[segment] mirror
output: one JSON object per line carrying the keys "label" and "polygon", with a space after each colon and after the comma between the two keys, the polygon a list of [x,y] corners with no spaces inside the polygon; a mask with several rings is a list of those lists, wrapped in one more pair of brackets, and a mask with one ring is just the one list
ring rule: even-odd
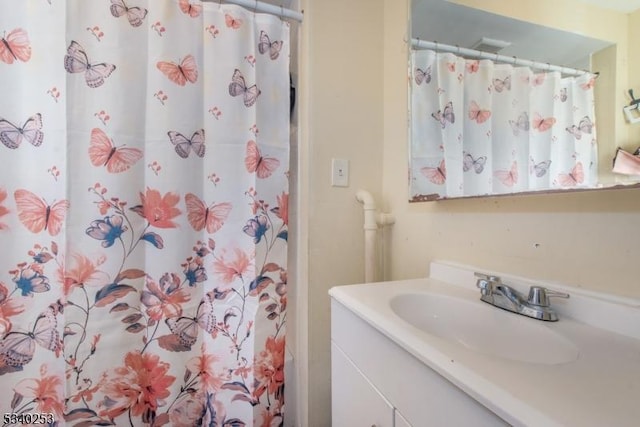
{"label": "mirror", "polygon": [[[578,102],[569,101],[573,109],[573,122],[557,123],[557,138],[589,139],[593,147],[588,154],[568,151],[564,160],[529,152],[516,154],[518,139],[513,137],[511,158],[502,160],[514,166],[499,168],[500,154],[490,149],[473,154],[461,149],[468,146],[471,135],[466,125],[459,124],[467,117],[489,122],[490,110],[498,117],[496,100],[490,100],[486,110],[470,100],[468,93],[463,94],[465,107],[452,114],[445,93],[449,87],[438,87],[441,102],[430,110],[416,107],[417,81],[424,82],[432,68],[417,66],[416,48],[411,49],[410,119],[409,161],[410,201],[426,201],[446,198],[488,196],[499,194],[518,194],[539,191],[551,192],[640,186],[640,176],[612,173],[612,162],[619,146],[632,154],[640,144],[640,127],[626,122],[623,109],[630,101],[627,91],[640,81],[640,52],[632,47],[635,24],[640,25],[640,1],[625,1],[626,10],[603,9],[614,3],[609,0],[514,0],[507,2],[495,0],[411,0],[411,38],[462,48],[450,53],[441,48],[433,58],[446,58],[442,62],[453,69],[453,62],[457,61],[458,69],[470,68],[470,60],[459,59],[464,48],[486,50],[487,46],[476,47],[484,38],[490,45],[503,40],[509,44],[493,54],[599,73],[595,85],[588,75],[574,78],[581,87],[592,86],[591,107],[582,110]],[[460,130],[454,137],[461,139],[459,152],[443,154],[447,168],[438,158],[439,154],[423,150],[422,144],[431,138],[415,125],[426,124],[444,135],[455,116]],[[516,127],[531,134],[556,122],[531,110],[528,115],[519,114],[501,122],[509,122],[514,136],[518,134]],[[508,76],[513,80],[522,66],[508,63],[480,59],[480,67],[485,65],[498,73],[504,68],[515,74]],[[568,75],[552,73],[557,82],[555,97],[557,105]],[[483,185],[468,184],[467,177],[484,170],[487,180]],[[549,168],[546,185],[534,185],[525,175],[545,174]],[[517,162],[523,186],[513,185],[513,173]],[[537,79],[544,69],[533,69],[526,79]],[[503,84],[505,75],[496,74],[488,81]],[[577,182],[577,163],[584,168],[584,178]],[[493,123],[485,133],[495,135],[500,132]],[[433,78],[441,85],[433,62]],[[489,83],[488,92],[496,92],[494,85]],[[503,188],[500,183],[504,177],[509,185]],[[445,183],[442,178],[447,174],[452,182]],[[440,142],[440,151],[446,151],[446,144]],[[535,142],[529,138],[529,146]]]}

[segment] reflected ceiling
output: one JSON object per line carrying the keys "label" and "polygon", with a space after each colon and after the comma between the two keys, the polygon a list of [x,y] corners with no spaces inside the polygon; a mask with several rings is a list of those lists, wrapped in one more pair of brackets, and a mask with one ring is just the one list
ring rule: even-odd
{"label": "reflected ceiling", "polygon": [[521,21],[506,18],[502,16],[440,0],[413,0],[412,5],[412,37],[470,48],[483,37],[511,42],[510,46],[500,51],[501,55],[511,56],[563,66],[584,69],[589,67],[589,55],[613,44],[612,43]]}

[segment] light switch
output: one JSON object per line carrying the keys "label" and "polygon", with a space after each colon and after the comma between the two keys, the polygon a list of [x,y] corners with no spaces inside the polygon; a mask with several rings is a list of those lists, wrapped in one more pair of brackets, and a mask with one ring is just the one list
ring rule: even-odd
{"label": "light switch", "polygon": [[349,161],[346,159],[332,159],[332,174],[331,185],[335,187],[348,187],[349,183]]}

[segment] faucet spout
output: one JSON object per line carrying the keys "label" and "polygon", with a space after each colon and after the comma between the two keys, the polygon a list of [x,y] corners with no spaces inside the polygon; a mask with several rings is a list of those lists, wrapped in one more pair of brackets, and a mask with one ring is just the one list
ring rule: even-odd
{"label": "faucet spout", "polygon": [[494,288],[494,298],[499,297],[504,298],[507,302],[511,304],[516,308],[524,304],[526,304],[526,300],[522,297],[520,293],[511,287],[504,284],[500,284]]}
{"label": "faucet spout", "polygon": [[568,298],[569,295],[536,286],[532,286],[528,298],[510,286],[502,283],[500,277],[488,275],[480,273],[474,273],[478,277],[477,286],[481,291],[481,295],[480,299],[484,302],[505,310],[537,319],[548,321],[558,321],[558,316],[548,303],[548,296],[557,296]]}

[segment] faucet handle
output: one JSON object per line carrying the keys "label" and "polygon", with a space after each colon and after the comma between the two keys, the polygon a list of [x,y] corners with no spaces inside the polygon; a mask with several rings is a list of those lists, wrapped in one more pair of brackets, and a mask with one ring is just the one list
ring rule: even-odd
{"label": "faucet handle", "polygon": [[549,297],[569,298],[571,296],[569,294],[549,289],[544,287],[538,286],[531,286],[530,289],[528,299],[529,304],[545,307],[547,307],[550,305],[549,301]]}
{"label": "faucet handle", "polygon": [[483,274],[485,273],[474,272],[474,276],[481,280],[485,280],[496,284],[500,284],[502,279],[498,276]]}
{"label": "faucet handle", "polygon": [[476,286],[481,289],[481,295],[491,295],[493,288],[493,286],[502,284],[501,278],[497,276],[489,275],[481,273],[475,272],[474,276],[478,278],[477,283],[476,281]]}

